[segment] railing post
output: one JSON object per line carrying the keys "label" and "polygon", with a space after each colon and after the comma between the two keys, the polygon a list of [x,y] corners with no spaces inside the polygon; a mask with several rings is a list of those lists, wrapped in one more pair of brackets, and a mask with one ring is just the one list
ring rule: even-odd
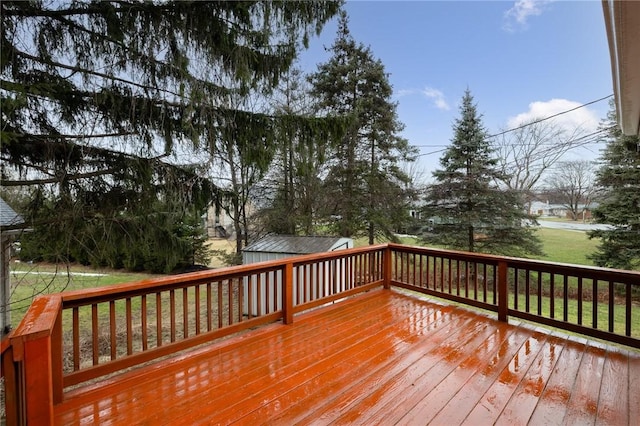
{"label": "railing post", "polygon": [[498,320],[504,322],[508,322],[508,297],[507,272],[508,267],[506,261],[499,261],[498,264],[497,286],[498,296]]}
{"label": "railing post", "polygon": [[12,425],[23,424],[20,420],[19,414],[21,410],[20,389],[19,390],[17,369],[19,368],[19,364],[14,361],[13,347],[7,337],[1,343],[1,362],[2,374],[4,377],[5,416],[6,424]]}
{"label": "railing post", "polygon": [[62,326],[62,313],[60,312],[55,321],[50,339],[51,345],[51,356],[52,378],[53,403],[56,404],[63,402],[63,341]]}
{"label": "railing post", "polygon": [[26,424],[46,425],[53,424],[53,405],[62,400],[62,349],[61,314],[62,302],[60,296],[42,296],[35,299],[20,324],[11,336],[10,341],[13,351],[14,361],[21,363],[20,377],[16,378],[21,382],[19,398],[23,398],[19,405],[24,415],[24,419],[18,414]]}
{"label": "railing post", "polygon": [[293,263],[288,261],[285,265],[285,268],[283,272],[283,320],[284,324],[289,324],[293,323]]}
{"label": "railing post", "polygon": [[383,251],[383,285],[385,289],[390,289],[391,285],[392,271],[392,251],[388,244]]}

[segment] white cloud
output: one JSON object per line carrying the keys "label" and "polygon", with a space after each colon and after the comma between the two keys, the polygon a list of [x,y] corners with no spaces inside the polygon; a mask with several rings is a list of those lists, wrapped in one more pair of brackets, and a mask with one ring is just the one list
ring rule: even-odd
{"label": "white cloud", "polygon": [[395,96],[398,98],[406,96],[421,95],[432,101],[434,106],[439,109],[447,111],[451,109],[442,91],[426,86],[423,90],[413,89],[399,89],[394,92]]}
{"label": "white cloud", "polygon": [[[507,126],[509,129],[514,128],[531,121],[546,118],[581,106],[581,103],[564,99],[552,99],[548,101],[537,101],[529,104],[529,110],[508,119]],[[577,132],[581,134],[593,133],[597,129],[599,122],[597,115],[586,107],[582,107],[573,111],[558,116],[549,120],[556,124],[564,128],[570,133]]]}
{"label": "white cloud", "polygon": [[430,87],[426,87],[422,90],[422,94],[429,99],[433,100],[434,104],[438,109],[445,110],[451,109],[447,102],[443,93],[439,90]]}
{"label": "white cloud", "polygon": [[515,32],[519,30],[524,30],[528,28],[528,19],[533,16],[538,16],[542,14],[545,6],[554,0],[517,0],[511,8],[504,13],[504,20],[503,29],[509,32]]}
{"label": "white cloud", "polygon": [[393,93],[397,96],[395,97],[401,97],[416,94],[417,92],[416,90],[412,89],[401,89],[397,90]]}

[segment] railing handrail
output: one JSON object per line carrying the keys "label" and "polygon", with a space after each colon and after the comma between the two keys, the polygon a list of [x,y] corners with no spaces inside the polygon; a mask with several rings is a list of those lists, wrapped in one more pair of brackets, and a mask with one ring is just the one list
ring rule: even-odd
{"label": "railing handrail", "polygon": [[347,249],[336,251],[310,254],[287,258],[265,261],[242,265],[232,266],[209,270],[174,275],[165,277],[153,278],[127,283],[117,284],[105,287],[67,291],[60,293],[64,307],[83,306],[110,300],[116,295],[120,298],[132,297],[143,294],[147,294],[158,291],[183,288],[200,283],[244,277],[249,273],[260,273],[282,269],[288,264],[293,264],[294,267],[328,259],[340,259],[362,253],[373,252],[386,249],[387,243],[378,245]]}
{"label": "railing handrail", "polygon": [[640,348],[640,336],[637,327],[640,311],[636,308],[638,299],[635,289],[640,288],[640,272],[568,264],[420,247],[412,247],[390,244],[390,250],[402,255],[395,257],[395,269],[391,285],[497,312],[499,321],[507,321],[510,316],[625,345]]}
{"label": "railing handrail", "polygon": [[609,280],[613,279],[621,283],[628,283],[632,285],[640,285],[640,271],[634,271],[574,264],[541,260],[486,254],[445,249],[440,249],[416,246],[404,245],[389,243],[388,247],[396,251],[411,253],[419,253],[445,256],[453,259],[464,260],[476,260],[497,265],[501,262],[506,262],[509,267],[516,267],[520,269],[530,269],[545,272],[571,272],[572,275],[589,275],[590,278],[595,278],[601,280]]}

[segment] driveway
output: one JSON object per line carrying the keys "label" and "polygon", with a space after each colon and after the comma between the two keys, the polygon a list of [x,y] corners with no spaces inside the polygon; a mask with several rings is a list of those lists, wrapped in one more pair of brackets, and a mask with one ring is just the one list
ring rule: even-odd
{"label": "driveway", "polygon": [[604,224],[590,224],[579,222],[559,222],[553,221],[537,220],[540,226],[545,228],[558,229],[580,231],[603,230],[610,229],[614,228],[610,225]]}

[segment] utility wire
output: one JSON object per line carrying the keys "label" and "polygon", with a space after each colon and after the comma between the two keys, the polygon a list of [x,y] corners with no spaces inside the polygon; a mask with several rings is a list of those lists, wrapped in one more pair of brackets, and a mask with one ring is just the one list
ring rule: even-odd
{"label": "utility wire", "polygon": [[520,126],[510,129],[504,131],[493,135],[488,136],[487,139],[493,138],[501,135],[521,129],[556,117],[576,110],[609,98],[613,96],[613,94],[609,95],[601,98],[578,106],[568,110],[563,111],[558,113],[532,122],[526,123]]}
{"label": "utility wire", "polygon": [[[556,117],[576,110],[598,102],[600,102],[613,96],[613,94],[609,95],[578,106],[532,122],[526,123],[520,126],[492,135],[487,136],[486,140],[530,126]],[[616,126],[610,126],[612,127],[598,130],[592,133],[576,139],[573,142],[581,140],[609,130]],[[416,158],[419,157],[436,154],[447,150],[447,148],[441,149],[417,155]],[[426,147],[430,146],[435,147],[445,145],[418,145],[418,147]],[[595,142],[599,139],[595,138],[591,141],[579,145],[581,146],[593,142]]]}

